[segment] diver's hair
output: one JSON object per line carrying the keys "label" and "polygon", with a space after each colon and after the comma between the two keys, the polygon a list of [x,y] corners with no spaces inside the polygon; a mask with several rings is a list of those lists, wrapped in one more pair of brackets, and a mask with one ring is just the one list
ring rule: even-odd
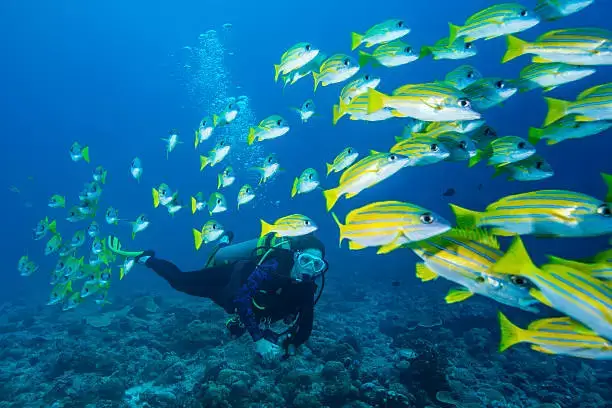
{"label": "diver's hair", "polygon": [[325,255],[325,245],[313,234],[311,233],[306,235],[296,237],[292,237],[289,239],[291,250],[294,251],[310,249],[319,249],[324,259]]}

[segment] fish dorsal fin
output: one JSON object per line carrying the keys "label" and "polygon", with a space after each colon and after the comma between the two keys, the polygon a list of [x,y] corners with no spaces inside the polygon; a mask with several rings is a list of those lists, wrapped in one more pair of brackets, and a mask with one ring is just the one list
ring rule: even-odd
{"label": "fish dorsal fin", "polygon": [[446,303],[450,304],[463,301],[473,296],[473,292],[472,292],[465,288],[451,288],[445,298]]}
{"label": "fish dorsal fin", "polygon": [[437,279],[438,275],[429,268],[423,263],[417,263],[416,266],[416,275],[421,281],[425,282]]}
{"label": "fish dorsal fin", "polygon": [[474,229],[468,229],[454,228],[442,235],[444,237],[454,238],[459,239],[466,239],[471,240],[496,249],[500,249],[499,243],[496,237],[491,234],[487,231],[483,229],[478,228]]}
{"label": "fish dorsal fin", "polygon": [[536,331],[557,332],[571,332],[580,334],[597,336],[597,334],[582,324],[569,317],[560,317],[554,318],[541,319],[533,322],[528,326],[528,330]]}

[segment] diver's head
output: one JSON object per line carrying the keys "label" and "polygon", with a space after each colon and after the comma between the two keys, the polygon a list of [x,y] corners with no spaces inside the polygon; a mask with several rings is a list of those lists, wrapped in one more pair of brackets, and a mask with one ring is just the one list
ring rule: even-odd
{"label": "diver's head", "polygon": [[304,281],[313,280],[322,275],[328,269],[328,263],[324,260],[325,252],[325,248],[321,241],[317,239],[314,235],[310,234],[300,237],[293,237],[291,240],[291,249],[293,252],[293,266],[291,270],[291,278],[299,282]]}

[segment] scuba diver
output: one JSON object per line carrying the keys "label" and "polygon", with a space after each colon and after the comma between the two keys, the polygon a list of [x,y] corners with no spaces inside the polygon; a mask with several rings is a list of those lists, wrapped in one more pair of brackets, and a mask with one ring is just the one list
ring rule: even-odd
{"label": "scuba diver", "polygon": [[[113,236],[108,237],[107,247],[116,254],[134,258],[136,262],[149,268],[167,281],[174,289],[190,295],[208,298],[234,316],[225,323],[231,335],[235,339],[248,331],[254,342],[256,351],[265,361],[281,356],[285,358],[295,353],[297,347],[305,342],[311,335],[314,316],[314,308],[323,290],[328,263],[324,258],[325,248],[321,241],[311,234],[297,237],[274,237],[270,234],[263,237],[231,245],[233,234],[228,232],[220,238],[220,243],[213,251],[203,269],[184,273],[173,263],[156,257],[152,250],[130,252],[122,250],[119,240]],[[272,324],[281,320],[290,327],[283,332],[277,333],[269,329]],[[321,276],[321,287],[317,294],[318,284],[314,281]]]}

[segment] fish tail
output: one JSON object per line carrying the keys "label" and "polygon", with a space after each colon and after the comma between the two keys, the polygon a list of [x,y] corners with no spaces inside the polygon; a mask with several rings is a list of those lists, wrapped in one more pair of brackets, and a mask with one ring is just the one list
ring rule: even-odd
{"label": "fish tail", "polygon": [[521,93],[527,92],[535,89],[538,88],[538,84],[536,82],[524,79],[518,79],[514,81],[513,80],[513,85],[516,86]]}
{"label": "fish tail", "polygon": [[191,206],[192,214],[196,214],[195,213],[197,209],[197,201],[195,197],[191,197]]}
{"label": "fish tail", "polygon": [[195,130],[195,137],[194,148],[198,149],[197,148],[199,144],[199,137],[198,130]]}
{"label": "fish tail", "polygon": [[448,24],[449,26],[449,34],[448,45],[449,47],[453,44],[457,37],[460,29],[462,27],[453,24],[449,22]]}
{"label": "fish tail", "polygon": [[370,54],[360,50],[359,52],[358,63],[360,67],[364,67],[365,66],[369,63],[374,63],[375,59],[373,58],[372,54]]}
{"label": "fish tail", "polygon": [[541,140],[544,135],[544,130],[540,128],[530,127],[528,133],[528,139],[531,144],[535,145]]}
{"label": "fish tail", "polygon": [[355,32],[353,32],[352,31],[351,36],[352,41],[351,50],[355,50],[361,44],[363,40],[363,35],[359,34]]}
{"label": "fish tail", "polygon": [[333,125],[337,125],[336,124],[341,117],[344,116],[344,112],[342,110],[341,105],[334,105],[332,109],[333,116],[332,121]]}
{"label": "fish tail", "polygon": [[136,232],[133,231],[131,235],[132,240],[134,240],[136,235]]}
{"label": "fish tail", "polygon": [[260,238],[265,236],[271,232],[272,232],[273,225],[269,224],[262,219],[260,220],[261,224],[261,233]]}
{"label": "fish tail", "polygon": [[291,192],[291,196],[292,198],[296,195],[297,191],[298,183],[299,183],[299,179],[296,177],[294,180]]}
{"label": "fish tail", "polygon": [[252,145],[254,143],[255,139],[255,129],[251,127],[249,130],[249,132],[247,138],[247,143],[248,145]]}
{"label": "fish tail", "polygon": [[159,192],[154,187],[152,190],[153,204],[154,208],[157,208],[159,205]]}
{"label": "fish tail", "polygon": [[326,207],[327,211],[330,211],[336,203],[340,196],[339,187],[327,190],[324,190],[323,192],[326,202]]}
{"label": "fish tail", "polygon": [[51,232],[55,234],[56,233],[57,225],[56,220],[53,220],[52,222],[48,224],[48,228]]}
{"label": "fish tail", "polygon": [[278,64],[274,64],[275,73],[275,77],[274,78],[276,83],[278,81],[278,77],[279,77],[281,71],[280,69],[280,65]]}
{"label": "fish tail", "polygon": [[89,148],[89,146],[86,146],[82,148],[81,153],[83,158],[85,162],[90,163]]}
{"label": "fish tail", "polygon": [[528,44],[526,41],[522,40],[515,36],[509,35],[506,37],[507,45],[507,50],[502,59],[502,63],[505,63],[518,57],[524,54]]}
{"label": "fish tail", "polygon": [[317,73],[313,71],[312,74],[314,82],[314,91],[312,92],[316,92],[317,89],[320,81],[319,79],[320,75],[320,73]]}
{"label": "fish tail", "polygon": [[194,246],[196,250],[199,250],[203,242],[203,240],[201,231],[198,230],[194,228],[192,230],[194,241]]}
{"label": "fish tail", "polygon": [[219,116],[215,114],[213,114],[213,125],[216,126],[219,122]]}
{"label": "fish tail", "polygon": [[555,122],[565,116],[570,106],[570,102],[558,99],[551,98],[545,97],[548,107],[548,113],[546,117],[544,122],[544,126],[548,126],[550,124]]}
{"label": "fish tail", "polygon": [[471,229],[478,228],[480,220],[481,213],[479,212],[466,209],[453,204],[450,204],[452,210],[456,218],[457,224],[460,228],[467,229]]}
{"label": "fish tail", "polygon": [[125,275],[125,269],[122,267],[121,266],[119,271],[120,279],[121,281]]}
{"label": "fish tail", "polygon": [[500,337],[499,352],[502,352],[516,344],[524,341],[524,335],[525,331],[512,323],[504,314],[498,311],[498,315],[500,326]]}
{"label": "fish tail", "polygon": [[209,163],[209,159],[205,156],[201,155],[200,158],[200,163],[201,163],[200,167],[200,171],[202,171]]}
{"label": "fish tail", "polygon": [[368,114],[376,112],[384,108],[385,107],[385,103],[389,96],[382,93],[374,89],[368,89],[368,105],[367,110]]}
{"label": "fish tail", "polygon": [[607,187],[607,194],[605,200],[607,202],[612,202],[612,176],[611,174],[601,173],[601,175]]}
{"label": "fish tail", "polygon": [[430,47],[426,46],[422,46],[420,51],[419,58],[423,58],[433,54],[433,53]]}
{"label": "fish tail", "polygon": [[344,232],[343,230],[345,226],[342,224],[334,212],[331,212],[331,214],[334,220],[338,226],[339,228],[339,247],[341,247],[342,242],[345,237],[344,236]]}
{"label": "fish tail", "polygon": [[535,273],[539,273],[539,269],[534,265],[522,241],[519,236],[516,236],[511,245],[503,256],[491,267],[490,271],[496,273],[507,275],[523,275],[527,277]]}
{"label": "fish tail", "polygon": [[218,190],[221,187],[222,183],[222,175],[220,174],[218,174],[217,179],[218,177],[217,188]]}
{"label": "fish tail", "polygon": [[471,157],[470,156],[468,167],[472,167],[479,163],[483,158],[484,153],[482,150],[478,149],[477,149],[476,153]]}

